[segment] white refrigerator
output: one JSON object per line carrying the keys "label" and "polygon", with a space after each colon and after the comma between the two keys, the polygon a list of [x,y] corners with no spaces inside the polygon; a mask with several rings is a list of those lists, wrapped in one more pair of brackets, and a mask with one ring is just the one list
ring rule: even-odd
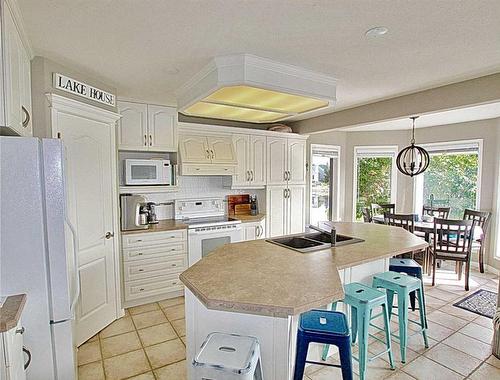
{"label": "white refrigerator", "polygon": [[73,340],[73,312],[79,292],[76,276],[73,244],[75,239],[65,221],[65,192],[63,162],[63,148],[60,140],[16,137],[0,137],[0,210],[1,214],[0,235],[0,295],[27,293],[27,301],[21,320],[25,330],[23,337],[25,346],[32,353],[32,360],[26,372],[28,380],[70,380],[76,378],[75,350]]}

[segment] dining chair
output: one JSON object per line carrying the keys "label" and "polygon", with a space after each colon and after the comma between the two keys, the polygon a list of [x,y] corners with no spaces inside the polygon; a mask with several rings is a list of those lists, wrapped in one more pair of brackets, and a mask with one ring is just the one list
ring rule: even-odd
{"label": "dining chair", "polygon": [[384,214],[384,220],[386,225],[401,227],[410,232],[414,234],[415,227],[414,229],[414,225],[417,215],[413,214],[397,214],[386,212]]}
{"label": "dining chair", "polygon": [[[432,260],[432,286],[435,286],[435,280],[437,260],[449,260],[465,264],[465,290],[468,291],[469,289],[470,263],[474,228],[476,224],[476,220],[458,220],[434,218],[434,228],[429,249],[429,253]],[[458,279],[461,280],[461,268],[458,274]]]}
{"label": "dining chair", "polygon": [[478,211],[469,209],[465,209],[463,219],[466,220],[472,220],[476,221],[476,225],[482,229],[481,236],[473,241],[472,249],[477,248],[478,250],[478,258],[480,270],[481,273],[484,273],[484,250],[486,235],[490,220],[491,216],[491,212],[485,211]]}
{"label": "dining chair", "polygon": [[362,209],[363,221],[366,223],[372,223],[373,221],[371,210],[369,207],[363,207]]}
{"label": "dining chair", "polygon": [[449,217],[450,209],[452,208],[448,207],[436,207],[424,205],[422,211],[422,215],[429,215],[435,217],[444,219],[448,219]]}
{"label": "dining chair", "polygon": [[371,205],[371,209],[372,215],[382,215],[386,213],[386,212],[391,213],[395,213],[395,204],[393,203],[382,204],[372,203]]}

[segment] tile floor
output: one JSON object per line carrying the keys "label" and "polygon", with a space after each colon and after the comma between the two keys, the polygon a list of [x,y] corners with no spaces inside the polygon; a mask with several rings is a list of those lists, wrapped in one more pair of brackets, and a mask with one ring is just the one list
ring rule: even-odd
{"label": "tile floor", "polygon": [[[430,278],[425,277],[427,307],[429,327],[429,348],[425,350],[420,334],[410,337],[406,364],[400,363],[399,346],[393,343],[396,370],[389,370],[386,355],[371,362],[367,374],[367,380],[389,379],[398,380],[494,379],[500,377],[500,360],[491,355],[492,320],[452,306],[453,303],[480,288],[498,291],[498,276],[488,273],[472,272],[469,293],[463,290],[463,281],[457,281],[451,267],[447,266],[437,273],[437,286],[430,288]],[[184,302],[183,297],[172,299],[128,309],[124,317],[114,322],[78,349],[79,380],[120,379],[153,380],[181,380],[186,378]],[[306,368],[305,380],[341,379],[340,369],[312,365]],[[374,340],[368,348],[372,354],[382,351],[380,344]],[[391,323],[393,332],[397,330],[397,323],[394,318]],[[328,360],[337,363],[337,355],[333,354]],[[355,378],[358,378],[358,368],[354,361]],[[417,314],[410,313],[410,318],[416,319]]]}
{"label": "tile floor", "polygon": [[171,299],[127,309],[125,316],[109,325],[99,333],[78,348],[78,370],[79,380],[113,380],[124,379],[147,380],[186,380],[185,342],[184,297]]}

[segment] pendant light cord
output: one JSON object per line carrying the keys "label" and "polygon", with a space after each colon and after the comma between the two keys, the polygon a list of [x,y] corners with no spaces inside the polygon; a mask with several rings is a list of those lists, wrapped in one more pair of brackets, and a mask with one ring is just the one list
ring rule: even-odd
{"label": "pendant light cord", "polygon": [[412,116],[414,117],[409,117],[411,118],[413,122],[412,127],[412,135],[411,144],[414,145],[415,143],[415,120],[420,116]]}

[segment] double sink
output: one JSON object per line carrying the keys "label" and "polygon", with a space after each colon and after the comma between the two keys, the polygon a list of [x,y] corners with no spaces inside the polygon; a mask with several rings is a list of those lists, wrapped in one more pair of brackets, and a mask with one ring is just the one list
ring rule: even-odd
{"label": "double sink", "polygon": [[266,241],[303,253],[308,253],[321,250],[363,242],[365,240],[345,235],[336,234],[335,245],[332,244],[331,239],[331,234],[326,232],[306,232],[306,233],[287,236],[269,239]]}

